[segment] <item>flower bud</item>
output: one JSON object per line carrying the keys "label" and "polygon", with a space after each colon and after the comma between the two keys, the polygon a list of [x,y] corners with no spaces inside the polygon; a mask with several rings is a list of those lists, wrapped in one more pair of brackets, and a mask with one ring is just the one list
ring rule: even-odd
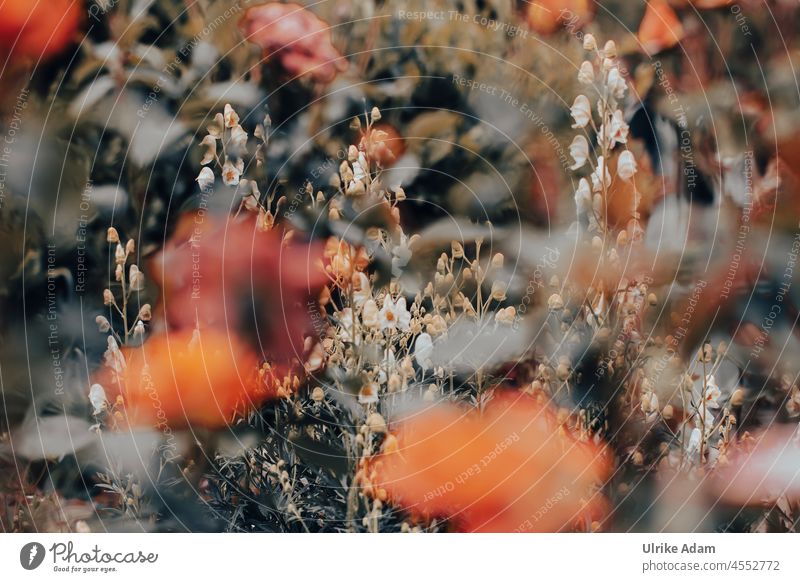
{"label": "flower bud", "polygon": [[501,253],[497,253],[492,257],[491,266],[497,269],[502,269],[504,264],[504,255]]}
{"label": "flower bud", "polygon": [[583,41],[583,46],[584,50],[588,51],[592,51],[597,50],[598,46],[595,37],[591,34],[585,34]]}
{"label": "flower bud", "polygon": [[97,325],[100,332],[103,333],[110,331],[111,327],[110,323],[107,318],[99,314],[95,319]]}
{"label": "flower bud", "polygon": [[383,417],[377,412],[374,412],[367,417],[366,423],[370,431],[374,433],[381,434],[385,433],[387,429],[386,423]]}
{"label": "flower bud", "polygon": [[119,243],[119,235],[117,230],[113,227],[109,227],[107,230],[107,243],[114,244]]}
{"label": "flower bud", "polygon": [[139,319],[146,322],[151,320],[152,316],[152,312],[150,304],[144,304],[140,309],[138,315]]}
{"label": "flower bud", "polygon": [[548,300],[548,308],[552,311],[556,311],[560,310],[564,308],[564,303],[562,297],[557,293],[551,295]]}
{"label": "flower bud", "polygon": [[501,301],[505,300],[506,296],[506,284],[501,281],[494,281],[492,285],[491,292],[491,298],[497,301]]}
{"label": "flower bud", "polygon": [[129,279],[130,289],[136,291],[140,291],[144,289],[144,276],[141,272],[136,264],[132,264],[129,269]]}
{"label": "flower bud", "polygon": [[105,289],[103,292],[103,299],[104,305],[108,306],[113,305],[115,304],[115,300],[113,294],[110,289]]}

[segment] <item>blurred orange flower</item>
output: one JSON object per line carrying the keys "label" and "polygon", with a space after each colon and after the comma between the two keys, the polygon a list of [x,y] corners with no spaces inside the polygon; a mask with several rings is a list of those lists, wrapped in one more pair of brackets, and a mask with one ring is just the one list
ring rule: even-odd
{"label": "blurred orange flower", "polygon": [[672,0],[672,5],[679,7],[684,7],[690,5],[698,9],[713,9],[727,6],[732,4],[733,0]]}
{"label": "blurred orange flower", "polygon": [[234,335],[213,328],[202,332],[184,331],[153,336],[138,348],[122,348],[126,367],[117,375],[106,367],[97,378],[106,387],[117,390],[124,398],[127,421],[131,426],[156,426],[167,425],[174,429],[187,426],[214,428],[228,425],[235,415],[276,395],[259,377],[256,357],[249,348]]}
{"label": "blurred orange flower", "polygon": [[537,0],[528,4],[526,15],[526,19],[531,29],[541,34],[551,34],[563,25],[567,25],[579,28],[591,21],[594,13],[594,2],[590,0]]}
{"label": "blurred orange flower", "polygon": [[596,490],[606,476],[609,463],[598,446],[572,438],[557,422],[553,411],[526,397],[501,396],[494,399],[481,414],[449,405],[439,405],[410,417],[400,425],[396,444],[376,462],[373,485],[376,491],[386,491],[392,500],[418,515],[451,518],[460,530],[491,532],[534,532],[569,530],[579,523],[584,530],[604,513],[605,499]]}
{"label": "blurred orange flower", "polygon": [[303,335],[310,330],[310,311],[307,302],[317,296],[326,279],[319,265],[322,254],[322,244],[287,244],[279,230],[261,232],[252,216],[217,225],[209,215],[187,214],[181,220],[172,237],[150,266],[152,279],[161,287],[162,298],[159,313],[172,329],[188,329],[214,327],[241,330],[256,329],[260,347],[270,362],[276,363],[298,357],[303,351]]}
{"label": "blurred orange flower", "polygon": [[646,52],[652,55],[671,48],[681,41],[684,35],[683,27],[673,8],[664,0],[652,0],[648,4],[644,15],[639,27],[638,34],[639,41]]}
{"label": "blurred orange flower", "polygon": [[248,8],[239,25],[247,40],[262,47],[265,60],[277,59],[288,73],[295,76],[309,75],[315,81],[325,83],[332,81],[338,73],[347,69],[347,62],[332,43],[332,36],[328,24],[310,11],[295,3],[286,4],[275,2]]}
{"label": "blurred orange flower", "polygon": [[49,57],[65,48],[70,43],[80,23],[83,4],[81,0],[4,0],[0,5],[0,51],[19,57],[28,57],[36,59]]}

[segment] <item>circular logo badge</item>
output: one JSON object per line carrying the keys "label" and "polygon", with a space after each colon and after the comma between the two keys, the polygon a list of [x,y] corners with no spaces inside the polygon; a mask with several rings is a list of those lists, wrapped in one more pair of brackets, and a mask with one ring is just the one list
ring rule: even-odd
{"label": "circular logo badge", "polygon": [[45,549],[43,545],[37,542],[30,542],[23,546],[20,552],[20,562],[23,568],[27,570],[33,570],[41,565],[45,557]]}

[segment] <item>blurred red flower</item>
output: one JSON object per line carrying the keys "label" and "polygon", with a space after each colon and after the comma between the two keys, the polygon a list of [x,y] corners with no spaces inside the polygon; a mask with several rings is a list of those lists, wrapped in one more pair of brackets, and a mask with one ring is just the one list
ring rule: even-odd
{"label": "blurred red flower", "polygon": [[314,81],[325,83],[332,81],[338,73],[347,69],[347,62],[332,43],[332,36],[328,24],[310,11],[295,3],[286,4],[275,2],[249,8],[239,23],[241,29],[247,40],[262,47],[265,59],[277,58],[288,73],[295,76],[310,75]]}
{"label": "blurred red flower", "polygon": [[127,422],[132,426],[154,426],[167,425],[172,429],[188,426],[216,428],[229,424],[234,416],[275,396],[274,390],[259,380],[256,355],[235,335],[212,329],[201,332],[183,331],[156,335],[148,339],[142,347],[121,349],[126,362],[124,369],[118,374],[105,367],[98,377],[99,382],[123,396]]}
{"label": "blurred red flower", "polygon": [[604,513],[605,499],[595,490],[607,475],[608,463],[600,448],[592,444],[575,440],[558,425],[554,412],[526,397],[501,396],[492,401],[481,414],[449,405],[436,406],[404,421],[399,428],[397,446],[377,460],[373,485],[376,491],[385,490],[394,501],[418,515],[450,517],[462,531],[524,532],[569,530],[580,521],[584,530]]}
{"label": "blurred red flower", "polygon": [[3,0],[0,4],[0,52],[11,54],[16,57],[27,57],[35,59],[46,58],[61,51],[70,43],[80,23],[83,4],[81,0]]}
{"label": "blurred red flower", "polygon": [[272,363],[286,362],[302,354],[305,333],[310,331],[310,312],[308,302],[317,298],[326,278],[321,266],[323,244],[289,244],[278,230],[263,232],[258,229],[254,218],[234,219],[217,225],[209,215],[187,214],[181,220],[174,234],[150,266],[151,276],[161,288],[161,303],[157,312],[171,330],[216,327],[222,329],[234,329],[240,334],[253,330],[265,358]]}

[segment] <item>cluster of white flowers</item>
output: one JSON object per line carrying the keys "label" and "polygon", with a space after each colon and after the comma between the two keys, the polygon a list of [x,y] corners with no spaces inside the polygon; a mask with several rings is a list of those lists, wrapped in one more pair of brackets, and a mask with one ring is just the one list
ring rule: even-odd
{"label": "cluster of white flowers", "polygon": [[[574,162],[570,169],[577,171],[589,164],[592,169],[590,176],[581,178],[575,193],[575,202],[580,215],[589,214],[589,231],[605,231],[601,211],[608,198],[608,191],[614,179],[631,180],[637,171],[637,165],[633,155],[627,148],[616,156],[615,178],[611,173],[607,163],[614,155],[615,147],[627,145],[629,128],[624,118],[621,106],[627,91],[627,83],[618,65],[616,45],[610,40],[599,50],[596,40],[590,33],[584,36],[584,48],[590,55],[579,67],[578,80],[599,95],[594,111],[589,98],[582,93],[576,97],[570,110],[573,121],[572,128],[583,131],[575,136],[569,147],[570,154]],[[590,147],[589,130],[595,133],[596,148]]]}
{"label": "cluster of white flowers", "polygon": [[[196,179],[202,191],[206,192],[215,182],[215,173],[209,165],[215,162],[220,169],[223,182],[229,186],[238,186],[244,169],[244,155],[248,153],[247,144],[249,137],[247,133],[239,123],[239,116],[230,104],[225,104],[223,113],[217,113],[213,121],[207,127],[207,134],[200,144],[206,149],[200,164],[204,166]],[[218,143],[222,149],[222,159],[218,153]]]}

